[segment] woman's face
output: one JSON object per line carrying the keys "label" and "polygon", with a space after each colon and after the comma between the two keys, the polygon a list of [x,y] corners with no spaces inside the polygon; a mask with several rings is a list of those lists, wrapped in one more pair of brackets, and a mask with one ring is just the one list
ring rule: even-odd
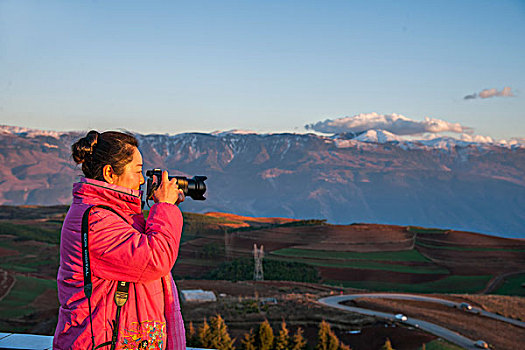
{"label": "woman's face", "polygon": [[113,174],[113,184],[135,190],[139,190],[141,185],[145,182],[142,172],[143,163],[142,160],[142,156],[139,150],[135,147],[132,161],[124,166],[124,172],[120,175]]}

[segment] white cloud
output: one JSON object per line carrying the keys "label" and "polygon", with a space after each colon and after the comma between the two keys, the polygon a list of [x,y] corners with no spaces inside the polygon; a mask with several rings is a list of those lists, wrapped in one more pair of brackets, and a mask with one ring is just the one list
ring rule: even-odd
{"label": "white cloud", "polygon": [[474,135],[467,134],[463,134],[460,136],[460,140],[467,142],[486,143],[494,143],[494,141],[490,136]]}
{"label": "white cloud", "polygon": [[460,133],[471,132],[471,129],[458,123],[452,123],[437,119],[427,117],[422,121],[413,120],[399,114],[394,114],[364,113],[350,117],[345,117],[331,120],[329,119],[312,124],[307,124],[304,128],[325,133],[335,133],[352,132],[357,133],[372,129],[382,129],[398,135],[413,135],[427,133],[432,133],[447,132]]}
{"label": "white cloud", "polygon": [[484,99],[494,97],[513,97],[514,95],[511,88],[509,87],[504,87],[503,90],[499,91],[495,88],[489,89],[485,89],[480,92],[465,96],[464,99],[474,99],[478,97]]}

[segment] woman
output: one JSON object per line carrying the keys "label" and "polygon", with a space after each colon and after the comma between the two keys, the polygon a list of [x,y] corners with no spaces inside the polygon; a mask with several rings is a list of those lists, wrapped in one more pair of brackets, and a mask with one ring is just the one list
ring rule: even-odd
{"label": "woman", "polygon": [[[184,193],[177,187],[176,180],[169,181],[167,172],[163,172],[161,184],[154,194],[155,204],[151,207],[148,219],[144,219],[141,209],[141,194],[140,187],[144,182],[142,171],[142,157],[138,149],[138,142],[132,135],[116,132],[101,132],[91,131],[72,146],[72,156],[76,163],[81,164],[84,175],[73,187],[73,201],[65,219],[61,232],[60,265],[57,278],[59,300],[61,305],[53,343],[53,349],[102,349],[185,349],[185,335],[176,288],[170,272],[177,257],[183,222],[181,213],[177,205],[184,200]],[[126,303],[120,308],[116,305],[116,299],[123,300],[121,293],[115,298],[118,284],[127,285]],[[85,280],[86,266],[91,275],[92,293],[83,289],[91,284]],[[86,211],[85,234],[81,234],[83,217]],[[87,240],[87,249],[82,249],[84,236]],[[89,264],[83,264],[83,260],[88,259]],[[111,342],[116,335],[116,341]]]}

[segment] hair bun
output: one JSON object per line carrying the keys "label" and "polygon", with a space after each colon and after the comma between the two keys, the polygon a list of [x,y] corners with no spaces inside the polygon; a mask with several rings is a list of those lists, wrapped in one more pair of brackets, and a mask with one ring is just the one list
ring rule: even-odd
{"label": "hair bun", "polygon": [[96,130],[92,130],[83,138],[82,138],[72,145],[72,154],[74,161],[78,164],[85,163],[86,159],[91,157],[96,146],[98,142],[98,138],[100,134]]}

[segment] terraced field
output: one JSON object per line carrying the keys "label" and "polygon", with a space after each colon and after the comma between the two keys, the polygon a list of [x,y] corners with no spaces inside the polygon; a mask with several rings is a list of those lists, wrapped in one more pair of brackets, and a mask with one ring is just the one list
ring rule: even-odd
{"label": "terraced field", "polygon": [[364,289],[372,291],[386,291],[397,292],[420,293],[455,293],[474,294],[483,288],[492,276],[467,276],[449,275],[442,278],[430,282],[406,283],[397,283],[377,281],[365,281],[343,282],[334,280],[326,281],[326,283],[332,284],[348,288],[353,288]]}
{"label": "terraced field", "polygon": [[[364,224],[342,225],[332,225],[317,221],[306,221],[280,222],[276,219],[255,219],[226,214],[212,213],[213,219],[228,220],[228,227],[218,225],[215,231],[192,231],[192,239],[185,239],[180,251],[179,260],[174,270],[175,275],[197,278],[218,267],[220,261],[252,256],[253,245],[264,246],[265,259],[302,263],[315,267],[318,271],[322,282],[347,287],[384,291],[398,291],[432,293],[475,293],[481,291],[495,276],[525,269],[525,242],[473,233],[430,228]],[[517,295],[525,295],[521,277],[514,277],[501,286],[501,293],[513,293]],[[207,256],[202,252],[211,245],[216,247],[214,256]]]}
{"label": "terraced field", "polygon": [[368,253],[331,251],[289,248],[277,250],[272,252],[272,255],[292,257],[297,257],[317,259],[344,260],[368,260],[391,261],[418,262],[430,262],[430,260],[422,255],[416,250],[399,251],[391,252],[386,251],[384,252],[374,252]]}
{"label": "terraced field", "polygon": [[[274,261],[273,266],[289,262],[301,264],[317,271],[320,283],[346,288],[382,291],[433,293],[478,293],[495,280],[494,293],[525,296],[525,273],[515,274],[525,270],[525,241],[458,231],[371,224],[332,225],[320,220],[296,220],[276,218],[252,218],[220,213],[198,214],[184,213],[185,222],[179,254],[173,273],[179,279],[198,279],[220,268],[224,262],[233,262],[245,258],[253,263],[252,252],[254,244],[264,247],[266,261]],[[0,329],[22,332],[32,330],[46,319],[50,328],[41,332],[49,332],[56,317],[57,304],[55,279],[59,262],[59,247],[60,229],[67,207],[0,207]],[[214,276],[225,276],[219,272]]]}
{"label": "terraced field", "polygon": [[500,287],[493,291],[493,294],[504,295],[519,295],[523,296],[524,295],[523,291],[525,286],[525,273],[506,278],[500,286]]}
{"label": "terraced field", "polygon": [[[250,255],[253,244],[264,245],[267,259],[300,262],[317,268],[323,282],[349,287],[374,290],[434,293],[475,293],[481,291],[493,277],[513,271],[519,271],[525,267],[525,242],[521,240],[513,240],[473,233],[438,229],[360,224],[342,226],[322,224],[289,227],[284,225],[253,230],[245,229],[241,232],[228,233],[225,247],[234,257]],[[521,295],[525,294],[518,279],[512,282],[512,292]]]}

